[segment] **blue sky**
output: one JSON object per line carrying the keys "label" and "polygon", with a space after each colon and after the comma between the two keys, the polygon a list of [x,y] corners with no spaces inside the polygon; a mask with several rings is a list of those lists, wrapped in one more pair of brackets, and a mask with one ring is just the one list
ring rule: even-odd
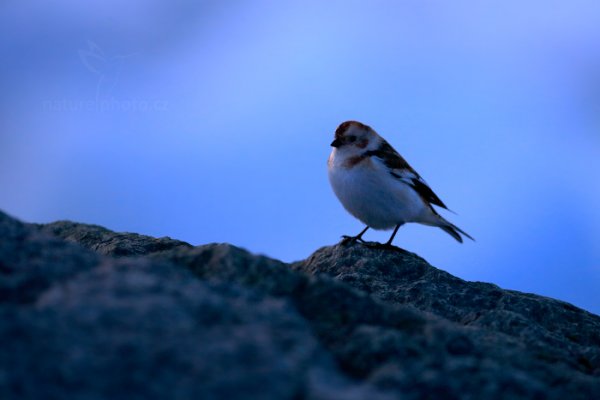
{"label": "blue sky", "polygon": [[[103,225],[114,230],[175,237],[196,244],[227,242],[286,261],[303,259],[320,246],[336,243],[340,235],[358,233],[363,226],[344,211],[327,183],[326,163],[333,130],[343,120],[355,119],[371,125],[397,148],[456,214],[446,217],[476,238],[477,242],[460,245],[442,231],[413,224],[401,228],[394,243],[421,255],[432,264],[464,279],[494,282],[502,287],[556,297],[600,314],[600,64],[600,2],[505,1],[494,5],[473,1],[431,2],[354,1],[322,2],[135,0],[124,3],[111,0],[92,5],[70,0],[51,2],[5,2],[0,8],[0,188],[0,208],[24,221],[41,222],[66,219]],[[368,232],[367,239],[385,241],[390,233]]]}

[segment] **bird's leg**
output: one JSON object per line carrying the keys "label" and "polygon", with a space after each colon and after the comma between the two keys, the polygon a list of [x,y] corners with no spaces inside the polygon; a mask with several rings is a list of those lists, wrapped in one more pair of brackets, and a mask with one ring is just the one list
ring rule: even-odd
{"label": "bird's leg", "polygon": [[362,241],[362,237],[365,232],[369,229],[369,226],[366,226],[355,238],[355,240],[359,240]]}
{"label": "bird's leg", "polygon": [[390,238],[383,246],[386,247],[393,247],[392,244],[392,242],[398,230],[403,224],[404,223],[399,223],[395,228]]}
{"label": "bird's leg", "polygon": [[369,226],[366,226],[358,235],[354,236],[348,236],[346,235],[342,236],[344,242],[348,242],[361,241],[362,243],[362,236],[369,228]]}

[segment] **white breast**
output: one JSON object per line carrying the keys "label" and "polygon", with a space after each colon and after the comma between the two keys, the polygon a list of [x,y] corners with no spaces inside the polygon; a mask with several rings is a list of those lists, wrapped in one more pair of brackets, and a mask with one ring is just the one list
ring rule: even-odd
{"label": "white breast", "polygon": [[400,223],[409,222],[417,222],[425,217],[430,211],[419,196],[411,187],[392,176],[387,168],[378,159],[369,157],[349,168],[340,157],[336,157],[336,148],[331,153],[328,165],[329,179],[334,192],[346,210],[367,225],[375,229],[390,229]]}

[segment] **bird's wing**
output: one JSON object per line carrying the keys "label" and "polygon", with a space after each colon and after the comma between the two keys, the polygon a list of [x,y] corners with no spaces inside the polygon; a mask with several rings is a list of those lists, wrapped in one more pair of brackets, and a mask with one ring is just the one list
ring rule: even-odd
{"label": "bird's wing", "polygon": [[408,163],[387,141],[383,140],[381,146],[376,150],[368,151],[366,155],[379,158],[389,170],[391,175],[412,187],[423,199],[429,203],[443,208],[448,210],[447,206],[439,198],[431,189],[425,181]]}

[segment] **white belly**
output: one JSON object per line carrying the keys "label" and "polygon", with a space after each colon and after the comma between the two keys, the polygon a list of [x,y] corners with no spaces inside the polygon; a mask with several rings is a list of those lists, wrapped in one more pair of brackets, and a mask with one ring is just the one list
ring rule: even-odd
{"label": "white belly", "polygon": [[431,212],[419,196],[411,187],[395,178],[386,170],[380,168],[368,159],[350,169],[331,163],[329,170],[329,179],[335,194],[348,212],[367,225],[372,228],[381,230],[390,229],[401,223],[410,222],[420,222],[427,218]]}

